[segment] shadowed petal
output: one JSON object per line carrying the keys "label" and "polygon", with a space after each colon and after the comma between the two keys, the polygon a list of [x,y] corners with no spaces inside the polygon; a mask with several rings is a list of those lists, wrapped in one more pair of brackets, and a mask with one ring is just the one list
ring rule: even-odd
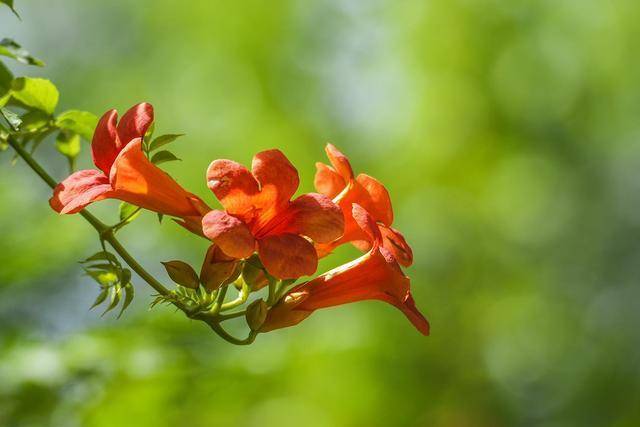
{"label": "shadowed petal", "polygon": [[92,156],[94,164],[108,176],[110,172],[111,167],[121,148],[116,129],[117,114],[117,110],[109,110],[100,119],[96,127],[92,140],[91,149],[92,147]]}
{"label": "shadowed petal", "polygon": [[255,251],[255,240],[246,225],[239,219],[219,210],[212,210],[202,218],[202,223],[203,231],[206,237],[212,240],[228,256],[241,259],[249,256]]}
{"label": "shadowed petal", "polygon": [[278,206],[289,201],[296,191],[299,184],[299,178],[297,170],[280,150],[274,149],[257,153],[254,157],[252,163],[252,173],[260,184],[261,188],[261,198],[264,199],[268,198],[273,206]]}
{"label": "shadowed petal", "polygon": [[212,161],[207,171],[207,185],[214,193],[227,212],[247,218],[253,214],[252,198],[259,193],[259,184],[249,170],[244,166],[234,161],[223,159]]}
{"label": "shadowed petal", "polygon": [[272,275],[280,279],[292,279],[313,274],[317,268],[317,254],[312,244],[302,237],[292,234],[283,234],[279,235],[266,237],[258,241],[258,251],[260,259],[268,272]]}
{"label": "shadowed petal", "polygon": [[152,105],[144,102],[135,105],[126,112],[121,118],[117,127],[117,131],[121,145],[120,150],[135,138],[143,138],[149,127],[152,123],[154,119],[154,114]]}
{"label": "shadowed petal", "polygon": [[317,161],[316,166],[316,173],[314,179],[314,186],[318,192],[332,198],[336,197],[339,193],[343,191],[347,184],[341,176],[331,167]]}
{"label": "shadowed petal", "polygon": [[67,214],[75,213],[81,210],[91,202],[109,197],[112,189],[107,178],[101,171],[95,170],[81,170],[71,175],[55,187],[53,195],[49,202],[51,207],[56,211],[60,213]]}
{"label": "shadowed petal", "polygon": [[[155,212],[181,217],[196,216],[201,215],[203,202],[194,195],[186,191],[166,173],[150,162],[141,150],[141,138],[132,141],[120,152],[113,165],[110,176],[110,181],[113,188],[117,193],[116,198]],[[199,204],[193,203],[194,199],[198,200]]]}
{"label": "shadowed petal", "polygon": [[280,232],[283,232],[302,235],[309,237],[315,242],[324,243],[330,242],[340,237],[344,230],[344,218],[341,209],[326,196],[316,193],[308,193],[296,198],[289,206],[288,211],[282,214],[288,216],[288,220]]}

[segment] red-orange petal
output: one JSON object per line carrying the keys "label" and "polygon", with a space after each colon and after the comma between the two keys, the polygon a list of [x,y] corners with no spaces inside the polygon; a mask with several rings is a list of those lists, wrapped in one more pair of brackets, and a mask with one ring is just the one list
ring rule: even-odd
{"label": "red-orange petal", "polygon": [[316,193],[307,193],[295,199],[289,206],[286,212],[282,213],[289,218],[283,226],[280,232],[284,232],[306,236],[319,243],[327,243],[337,239],[344,233],[344,217],[341,209],[326,196]]}
{"label": "red-orange petal", "polygon": [[241,220],[222,211],[218,210],[212,210],[203,217],[202,222],[203,231],[205,236],[213,241],[227,255],[238,259],[249,257],[255,250],[255,240],[248,228]]}
{"label": "red-orange petal", "polygon": [[246,167],[234,161],[223,159],[212,161],[207,171],[207,185],[214,193],[222,205],[229,213],[242,216],[245,220],[250,220],[249,216],[253,215],[252,198],[259,193],[259,185],[255,178]]}
{"label": "red-orange petal", "polygon": [[261,199],[265,200],[269,199],[272,205],[278,206],[289,201],[296,191],[299,185],[299,178],[297,170],[280,150],[273,149],[260,152],[255,155],[252,162],[252,173],[260,184],[261,190]]}
{"label": "red-orange petal", "polygon": [[373,250],[375,250],[382,240],[382,236],[378,226],[374,218],[363,207],[358,204],[354,203],[352,206],[352,215],[356,223],[362,231],[364,231],[369,238],[373,245]]}
{"label": "red-orange petal", "polygon": [[314,186],[318,192],[332,198],[336,197],[339,193],[343,191],[347,184],[340,174],[339,174],[331,167],[322,163],[318,162],[316,164],[316,173],[314,179]]}
{"label": "red-orange petal", "polygon": [[[109,179],[113,188],[117,193],[114,197],[143,208],[168,215],[180,217],[196,216],[201,215],[201,209],[192,201],[199,198],[184,189],[166,173],[150,162],[141,150],[141,138],[132,141],[120,152],[113,165]],[[201,200],[198,205],[205,205]]]}
{"label": "red-orange petal", "polygon": [[413,253],[411,248],[405,239],[401,232],[392,227],[387,227],[383,225],[378,225],[383,239],[383,246],[392,253],[397,261],[403,266],[408,267],[413,263]]}
{"label": "red-orange petal", "polygon": [[281,234],[268,236],[258,241],[258,253],[261,261],[266,269],[271,275],[280,279],[296,279],[303,276],[311,275],[316,272],[318,260],[316,252],[312,244],[302,237],[292,234]]}
{"label": "red-orange petal", "polygon": [[143,137],[154,120],[154,112],[151,104],[145,102],[134,105],[121,117],[117,127],[117,131],[121,145],[120,149],[134,139]]}
{"label": "red-orange petal", "polygon": [[108,176],[112,165],[120,150],[120,144],[116,128],[116,124],[118,115],[116,110],[109,110],[101,117],[96,127],[92,140],[91,149],[92,147],[92,155],[94,164]]}
{"label": "red-orange petal", "polygon": [[220,247],[214,244],[209,247],[201,268],[200,275],[200,280],[205,288],[210,291],[217,289],[222,285],[234,281],[232,276],[236,276],[239,261],[232,257],[227,256]]}
{"label": "red-orange petal", "polygon": [[93,201],[104,199],[112,195],[108,178],[100,170],[81,170],[73,174],[57,185],[54,189],[53,195],[49,201],[51,207],[56,211],[63,214],[70,214],[75,213],[81,210]]}
{"label": "red-orange petal", "polygon": [[332,144],[328,143],[325,148],[325,151],[331,163],[338,174],[342,177],[344,181],[348,183],[349,181],[353,180],[354,176],[353,170],[347,157],[339,150]]}
{"label": "red-orange petal", "polygon": [[357,183],[361,186],[368,195],[368,200],[353,200],[362,205],[376,220],[388,226],[392,225],[393,219],[393,211],[390,197],[388,192],[384,185],[374,178],[365,174],[359,174],[356,179]]}

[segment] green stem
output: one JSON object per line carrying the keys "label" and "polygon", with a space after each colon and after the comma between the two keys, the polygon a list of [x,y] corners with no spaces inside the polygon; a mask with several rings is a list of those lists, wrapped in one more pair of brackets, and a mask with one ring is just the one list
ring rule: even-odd
{"label": "green stem", "polygon": [[234,300],[227,303],[222,304],[220,310],[221,311],[229,310],[245,303],[248,298],[250,293],[250,289],[247,283],[242,279],[242,287],[237,298]]}
{"label": "green stem", "polygon": [[[102,243],[106,240],[131,269],[161,295],[165,296],[170,295],[170,291],[143,268],[123,246],[115,236],[113,228],[106,225],[88,211],[83,209],[78,213],[99,233]],[[248,345],[254,341],[258,333],[252,330],[246,339],[239,339],[231,336],[218,322],[245,315],[245,311],[222,315],[218,314],[223,305],[227,287],[223,287],[219,292],[212,311],[207,316],[195,315],[189,308],[178,302],[172,302],[189,317],[201,320],[208,324],[215,333],[228,342],[238,345]],[[23,147],[11,135],[7,141],[15,151],[38,176],[52,189],[56,187],[57,183]]]}

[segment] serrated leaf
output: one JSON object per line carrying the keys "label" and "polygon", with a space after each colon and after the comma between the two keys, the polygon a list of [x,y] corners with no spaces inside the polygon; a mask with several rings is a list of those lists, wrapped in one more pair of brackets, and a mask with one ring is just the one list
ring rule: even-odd
{"label": "serrated leaf", "polygon": [[57,151],[64,155],[68,160],[72,170],[74,165],[76,158],[80,152],[81,148],[81,143],[79,134],[61,131],[58,134],[56,138],[56,147]]}
{"label": "serrated leaf", "polygon": [[14,7],[14,0],[0,0],[0,4],[4,4],[8,6],[18,19],[21,19],[19,14],[17,12]]}
{"label": "serrated leaf", "polygon": [[7,120],[9,124],[13,129],[14,131],[18,131],[22,123],[22,121],[19,116],[6,108],[2,107],[4,108],[0,108],[2,112],[3,117]]}
{"label": "serrated leaf", "polygon": [[59,92],[53,83],[47,79],[37,78],[21,77],[13,80],[11,86],[11,94],[12,98],[18,101],[24,106],[36,109],[52,115],[58,102],[59,96]]}
{"label": "serrated leaf", "polygon": [[174,141],[178,138],[185,135],[183,134],[168,134],[159,136],[152,141],[149,145],[149,151],[153,151],[161,147]]}
{"label": "serrated leaf", "polygon": [[117,317],[119,319],[123,313],[128,307],[133,300],[134,299],[135,291],[133,286],[129,283],[128,284],[124,286],[125,295],[122,307]]}
{"label": "serrated leaf", "polygon": [[134,205],[130,204],[126,202],[122,202],[119,206],[119,215],[120,221],[126,220],[126,223],[129,223],[135,219],[139,216],[141,212],[140,208]]}
{"label": "serrated leaf", "polygon": [[31,54],[15,41],[9,38],[3,38],[0,42],[0,55],[8,57],[13,59],[24,64],[37,66],[41,67],[45,65],[42,61],[32,56]]}
{"label": "serrated leaf", "polygon": [[67,130],[78,134],[87,141],[91,141],[99,119],[93,113],[77,110],[69,110],[58,115],[55,121],[55,125],[59,128]]}
{"label": "serrated leaf", "polygon": [[81,261],[81,263],[85,263],[94,261],[103,260],[107,260],[112,262],[116,264],[116,265],[120,265],[120,263],[116,257],[112,254],[108,252],[104,251],[99,251],[86,259],[83,261]]}
{"label": "serrated leaf", "polygon": [[122,296],[122,292],[121,287],[117,286],[113,288],[112,287],[111,296],[111,301],[109,305],[105,311],[100,315],[103,316],[108,312],[114,309],[118,304]]}
{"label": "serrated leaf", "polygon": [[157,165],[166,162],[179,160],[181,160],[174,155],[174,154],[169,151],[164,150],[156,153],[152,156],[151,161],[153,163]]}
{"label": "serrated leaf", "polygon": [[109,293],[109,288],[103,288],[101,292],[98,295],[91,307],[89,308],[90,310],[101,304],[101,303],[105,301]]}

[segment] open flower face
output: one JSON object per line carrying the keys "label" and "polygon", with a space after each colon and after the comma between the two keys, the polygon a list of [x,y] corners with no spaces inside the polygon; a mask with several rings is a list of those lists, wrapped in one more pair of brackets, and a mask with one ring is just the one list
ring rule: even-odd
{"label": "open flower face", "polygon": [[381,245],[383,238],[374,218],[358,204],[352,206],[352,218],[371,242],[371,248],[368,253],[353,261],[328,272],[308,282],[294,288],[271,310],[261,330],[265,332],[297,324],[313,313],[315,310],[363,300],[379,300],[389,303],[401,310],[412,324],[424,335],[429,334],[429,324],[416,307],[410,291],[410,279],[404,275],[393,254]]}
{"label": "open flower face", "polygon": [[77,171],[55,187],[53,196],[50,200],[51,207],[59,213],[76,213],[92,202],[109,198],[117,199],[160,213],[178,217],[197,216],[208,210],[207,206],[196,196],[186,191],[167,174],[149,161],[142,150],[142,140],[147,130],[153,121],[153,107],[147,103],[140,103],[129,109],[117,124],[117,110],[110,110],[104,114],[97,125],[92,142],[92,156],[97,169]]}
{"label": "open flower face", "polygon": [[331,198],[342,208],[345,219],[345,231],[342,237],[330,243],[317,245],[318,253],[322,256],[329,254],[333,249],[342,244],[349,242],[364,252],[370,249],[370,243],[362,229],[358,226],[352,215],[352,204],[358,204],[368,211],[379,227],[384,247],[394,256],[401,265],[408,266],[413,262],[412,250],[400,232],[391,227],[393,220],[393,212],[390,197],[386,188],[377,179],[365,174],[360,174],[355,177],[348,158],[331,144],[327,144],[325,149],[332,166],[318,162],[315,180],[316,189],[321,193]]}
{"label": "open flower face", "polygon": [[299,185],[298,172],[280,150],[267,150],[254,155],[251,171],[237,162],[222,159],[213,161],[207,170],[207,184],[225,209],[210,211],[202,220],[203,232],[210,239],[227,255],[239,259],[251,256],[256,250],[266,270],[272,275],[281,279],[291,279],[313,274],[316,270],[318,257],[312,242],[327,243],[337,239],[343,234],[344,220],[340,208],[325,195],[314,193],[304,194],[291,201]]}

